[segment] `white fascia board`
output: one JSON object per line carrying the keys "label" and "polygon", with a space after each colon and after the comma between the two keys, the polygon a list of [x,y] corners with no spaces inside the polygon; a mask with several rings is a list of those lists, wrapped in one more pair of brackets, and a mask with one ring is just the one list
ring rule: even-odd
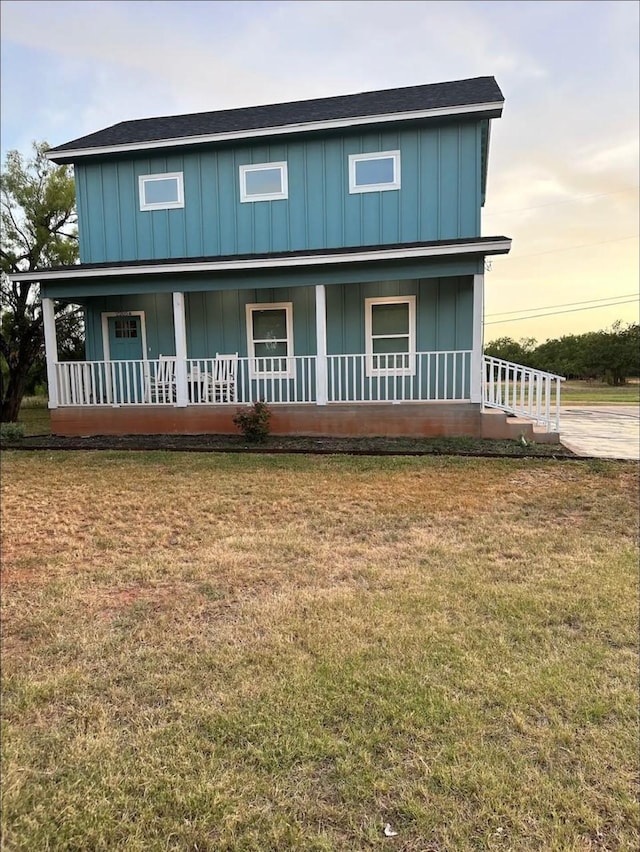
{"label": "white fascia board", "polygon": [[147,150],[160,148],[188,146],[239,139],[327,130],[353,126],[459,115],[503,109],[504,100],[484,103],[397,113],[363,116],[251,129],[147,141],[127,144],[46,152],[46,157],[54,162],[91,156]]}
{"label": "white fascia board", "polygon": [[185,273],[197,273],[255,269],[263,269],[313,265],[443,257],[474,253],[487,254],[507,253],[511,246],[511,239],[480,243],[474,242],[437,246],[385,249],[337,254],[302,255],[290,257],[271,258],[267,257],[233,260],[172,263],[161,263],[131,266],[106,267],[83,269],[47,270],[12,274],[8,276],[11,281],[48,281],[62,279],[96,278]]}

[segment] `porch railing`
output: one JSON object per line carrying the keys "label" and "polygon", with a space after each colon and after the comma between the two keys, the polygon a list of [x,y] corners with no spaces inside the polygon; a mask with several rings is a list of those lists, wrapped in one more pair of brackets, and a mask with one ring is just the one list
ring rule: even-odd
{"label": "porch railing", "polygon": [[[319,374],[317,356],[266,357],[252,358],[226,355],[213,358],[187,359],[186,366],[188,404],[248,404],[264,399],[271,404],[288,403],[313,404],[324,398],[329,403],[436,401],[469,401],[471,396],[471,350],[377,354],[344,354],[326,356],[326,373]],[[54,365],[57,382],[57,404],[61,406],[128,405],[177,405],[177,358],[153,360],[59,362]]]}
{"label": "porch railing", "polygon": [[[326,373],[318,370],[317,356],[241,358],[229,355],[200,359],[187,359],[187,404],[248,404],[264,399],[271,404],[288,403],[312,404],[325,399],[329,403],[470,401],[472,394],[472,353],[469,349],[433,352],[329,355],[326,359]],[[177,405],[177,358],[152,360],[59,362],[54,365],[57,384],[57,404],[61,406],[128,405]],[[482,382],[482,405],[529,419],[559,432],[561,376],[484,355]]]}
{"label": "porch railing", "polygon": [[470,401],[470,389],[471,371],[471,351],[467,350],[408,353],[335,355],[328,355],[328,402],[340,402]]}
{"label": "porch railing", "polygon": [[550,430],[559,431],[560,425],[560,402],[561,384],[565,379],[561,376],[488,356],[483,356],[483,405],[488,408],[496,408],[511,414],[532,420]]}
{"label": "porch railing", "polygon": [[59,362],[55,365],[59,406],[115,405],[139,405],[151,403],[151,387],[158,388],[152,403],[170,405],[176,401],[171,382],[162,382],[166,373],[166,361],[156,360],[143,361],[138,360]]}

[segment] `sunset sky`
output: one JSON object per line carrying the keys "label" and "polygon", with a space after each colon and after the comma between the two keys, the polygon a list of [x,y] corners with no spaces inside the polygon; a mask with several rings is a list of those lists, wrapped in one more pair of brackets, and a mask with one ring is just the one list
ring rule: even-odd
{"label": "sunset sky", "polygon": [[494,74],[507,100],[502,118],[492,126],[488,195],[482,223],[484,235],[506,235],[514,239],[511,255],[494,259],[486,278],[486,340],[501,336],[547,338],[607,327],[616,320],[638,322],[639,44],[639,4],[632,0],[601,2],[383,2],[41,2],[2,0],[2,159],[14,147],[27,154],[33,139],[56,145],[122,120],[351,93]]}

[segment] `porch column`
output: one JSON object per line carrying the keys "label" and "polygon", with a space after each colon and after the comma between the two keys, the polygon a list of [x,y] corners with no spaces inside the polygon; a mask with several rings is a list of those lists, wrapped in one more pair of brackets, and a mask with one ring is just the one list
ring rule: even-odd
{"label": "porch column", "polygon": [[483,331],[484,309],[484,273],[473,275],[473,327],[470,386],[472,403],[482,403],[483,361]]}
{"label": "porch column", "polygon": [[58,407],[58,394],[56,368],[56,364],[58,360],[56,331],[55,326],[55,318],[54,303],[53,299],[44,297],[42,300],[42,308],[45,348],[48,394],[48,405],[49,409],[54,409]]}
{"label": "porch column", "polygon": [[184,297],[183,292],[173,292],[173,306],[175,341],[176,365],[176,403],[178,407],[186,407],[188,403],[187,354],[186,335],[186,323]]}
{"label": "porch column", "polygon": [[320,284],[315,286],[316,324],[316,350],[317,354],[316,365],[316,405],[326,405],[328,397],[327,354],[326,331],[326,298],[325,285]]}

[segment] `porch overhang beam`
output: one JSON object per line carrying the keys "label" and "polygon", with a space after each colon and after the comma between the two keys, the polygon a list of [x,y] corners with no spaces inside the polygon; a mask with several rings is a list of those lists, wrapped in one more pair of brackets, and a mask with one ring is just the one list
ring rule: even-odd
{"label": "porch overhang beam", "polygon": [[511,238],[497,237],[415,246],[400,246],[341,252],[304,253],[273,256],[253,256],[240,258],[181,260],[177,262],[170,262],[70,267],[12,274],[8,277],[13,281],[43,282],[60,280],[101,279],[108,277],[126,278],[132,276],[188,274],[252,270],[284,269],[294,267],[318,266],[404,260],[424,260],[465,256],[483,256],[509,253],[511,246]]}

